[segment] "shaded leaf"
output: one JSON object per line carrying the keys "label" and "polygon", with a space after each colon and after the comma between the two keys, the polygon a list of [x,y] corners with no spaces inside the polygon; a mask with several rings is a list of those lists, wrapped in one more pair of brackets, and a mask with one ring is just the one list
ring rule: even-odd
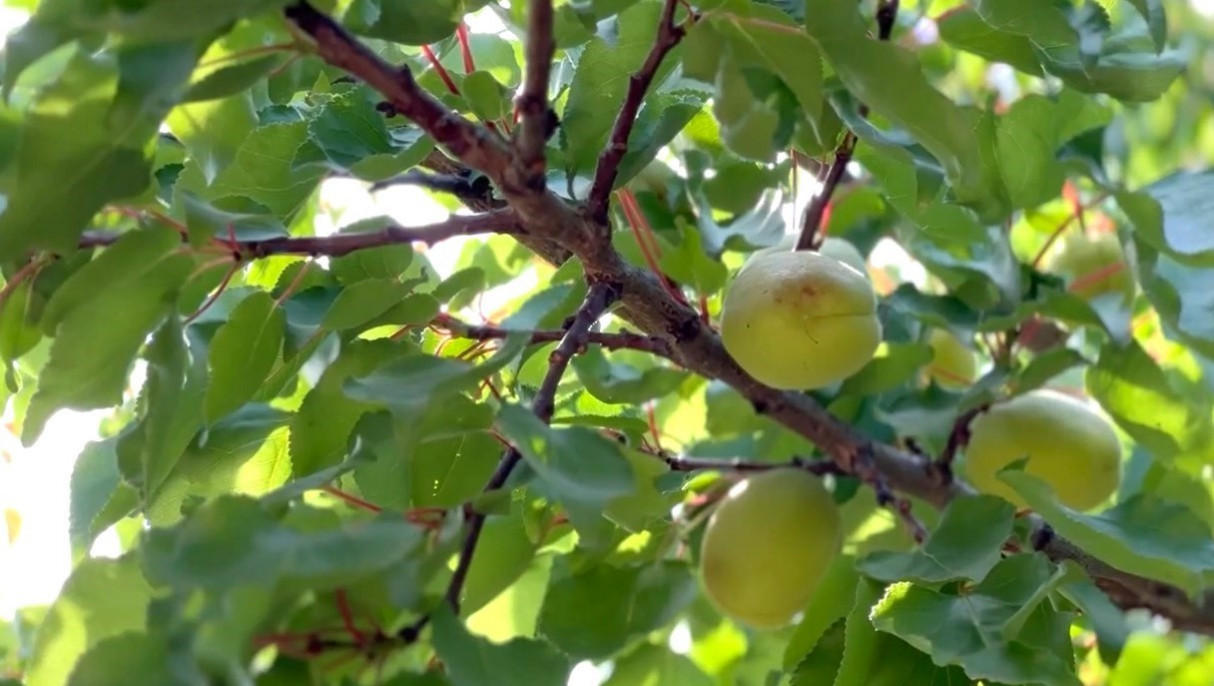
{"label": "shaded leaf", "polygon": [[1089,553],[1123,571],[1174,584],[1194,594],[1214,580],[1214,543],[1208,527],[1185,506],[1163,501],[1148,494],[1136,495],[1110,509],[1095,515],[1083,514],[1061,505],[1045,483],[1022,471],[1003,470],[998,476],[1010,486],[1061,535],[1073,541]]}
{"label": "shaded leaf", "polygon": [[516,638],[500,646],[470,634],[462,622],[445,605],[432,616],[434,648],[446,667],[447,674],[454,686],[481,686],[492,683],[507,686],[564,686],[569,666],[568,660],[550,645],[541,641]]}
{"label": "shaded leaf", "polygon": [[1002,548],[1011,533],[1014,507],[1002,499],[992,496],[957,497],[949,502],[937,527],[931,531],[922,548],[908,553],[876,551],[858,562],[858,571],[875,579],[887,582],[909,580],[925,583],[934,583],[964,579],[974,581],[981,581],[1001,558]]}
{"label": "shaded leaf", "polygon": [[282,346],[285,315],[268,293],[258,291],[241,301],[224,324],[216,332],[209,348],[210,381],[204,404],[205,417],[209,423],[236,409],[253,398],[260,386],[266,379],[278,358]]}

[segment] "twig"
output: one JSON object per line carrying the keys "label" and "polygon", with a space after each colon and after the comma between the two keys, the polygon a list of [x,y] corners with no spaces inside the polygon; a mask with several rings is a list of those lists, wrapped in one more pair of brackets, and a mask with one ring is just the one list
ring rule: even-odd
{"label": "twig", "polygon": [[503,142],[485,129],[454,112],[420,87],[408,69],[393,67],[352,36],[334,20],[317,10],[304,0],[299,0],[284,9],[285,17],[315,42],[319,56],[331,64],[359,77],[385,97],[395,111],[413,121],[468,166],[484,171],[495,177],[500,176],[510,163],[510,152]]}
{"label": "twig", "polygon": [[980,414],[989,409],[989,404],[984,404],[967,411],[958,416],[947,440],[944,448],[939,458],[934,464],[934,471],[941,484],[949,484],[954,477],[952,466],[958,450],[966,446],[971,436],[970,427],[971,422]]}
{"label": "twig", "polygon": [[[1035,268],[1039,266],[1054,244],[1071,224],[1077,221],[1084,227],[1083,215],[1087,208],[1072,202],[1072,213],[1054,229],[1032,260],[1031,265]],[[1088,207],[1095,206],[1102,202],[1108,197],[1108,193],[1102,193],[1092,200]]]}
{"label": "twig", "polygon": [[674,24],[674,16],[679,0],[665,0],[659,21],[655,40],[640,69],[630,77],[626,96],[613,125],[607,145],[598,158],[591,188],[588,194],[586,205],[589,217],[600,224],[607,224],[609,201],[621,162],[628,148],[628,140],[643,100],[665,56],[676,46],[686,33],[684,26]]}
{"label": "twig", "polygon": [[[668,341],[663,338],[625,331],[615,333],[588,332],[585,342],[596,344],[610,350],[628,349],[651,353],[668,359],[674,355]],[[479,340],[503,339],[515,332],[503,328],[486,325],[473,325],[457,320],[446,314],[441,314],[435,319],[434,324],[443,328],[458,337]],[[533,344],[560,341],[565,337],[566,332],[557,330],[533,331],[529,342]]]}
{"label": "twig", "polygon": [[[454,237],[491,233],[516,233],[519,229],[514,213],[509,210],[497,210],[470,216],[455,215],[443,222],[417,227],[390,226],[377,232],[338,234],[320,237],[282,237],[258,240],[236,241],[231,245],[241,260],[259,259],[273,255],[293,254],[336,257],[360,250],[404,243],[423,242],[429,245]],[[108,231],[85,231],[79,243],[81,248],[108,246],[117,241],[122,234]]]}
{"label": "twig", "polygon": [[840,475],[845,474],[833,460],[809,460],[798,457],[786,462],[763,462],[741,458],[722,459],[716,458],[700,458],[688,456],[678,456],[667,453],[657,455],[674,471],[691,471],[706,470],[740,472],[754,472],[782,468],[793,468],[802,469],[816,475]]}
{"label": "twig", "polygon": [[547,141],[554,129],[548,98],[551,64],[555,55],[554,16],[552,0],[530,0],[528,4],[528,26],[526,40],[525,69],[522,89],[515,103],[520,125],[516,142],[517,158],[521,173],[529,186],[543,188],[546,162],[544,152]]}
{"label": "twig", "polygon": [[[592,325],[619,296],[618,287],[599,281],[591,285],[583,303],[572,319],[560,343],[549,356],[549,368],[533,401],[533,412],[544,423],[550,422],[554,410],[557,388],[572,356],[585,346]],[[467,531],[457,564],[446,593],[446,602],[458,613],[462,591],[487,517],[466,505]],[[502,488],[521,458],[520,451],[512,447],[506,451],[483,491],[489,492]]]}
{"label": "twig", "polygon": [[485,176],[473,176],[469,173],[463,174],[440,174],[428,173],[419,169],[412,169],[402,174],[375,182],[369,187],[374,192],[395,186],[404,185],[415,186],[438,192],[450,194],[467,203],[477,202],[491,197],[491,185]]}
{"label": "twig", "polygon": [[2,311],[5,303],[22,283],[33,276],[44,266],[45,262],[39,259],[33,259],[20,268],[4,285],[0,290],[0,311]]}
{"label": "twig", "polygon": [[[820,236],[823,217],[854,153],[858,140],[854,132],[848,131],[835,150],[833,161],[827,172],[820,191],[810,202],[803,215],[801,232],[793,250],[816,250],[820,245]],[[896,19],[900,0],[882,0],[876,12],[879,41],[889,41]],[[861,103],[859,107],[860,116],[867,117],[869,111],[867,105]]]}

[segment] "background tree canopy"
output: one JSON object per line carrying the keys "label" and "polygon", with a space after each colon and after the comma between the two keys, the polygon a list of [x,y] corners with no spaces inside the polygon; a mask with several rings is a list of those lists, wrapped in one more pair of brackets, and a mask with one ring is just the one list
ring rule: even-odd
{"label": "background tree canopy", "polygon": [[[497,0],[8,0],[31,15],[3,48],[0,115],[0,354],[6,367],[0,398],[24,444],[36,442],[57,410],[113,409],[71,474],[72,573],[53,605],[21,610],[0,633],[0,683],[51,686],[206,684],[563,685],[1210,684],[1214,667],[1214,321],[1213,22],[1195,4],[1157,0]],[[766,247],[769,255],[828,255],[850,286],[875,293],[873,312],[832,312],[880,324],[876,350],[817,329],[731,338],[722,316],[743,262]],[[382,215],[329,230],[320,188],[333,179],[422,188],[452,213],[445,221],[407,228]],[[858,369],[785,391],[757,381],[758,365],[822,361],[830,344],[862,356]],[[454,269],[437,270],[424,247],[469,237]],[[745,613],[767,595],[797,616],[763,625]],[[1053,398],[1035,418],[999,421],[1023,398]],[[89,554],[94,540],[108,530],[123,542],[117,558]],[[493,16],[505,31],[470,32],[470,18]],[[967,478],[998,450],[1009,452],[981,478]],[[792,295],[767,289],[748,312]],[[505,295],[507,306],[485,313],[485,294]]]}

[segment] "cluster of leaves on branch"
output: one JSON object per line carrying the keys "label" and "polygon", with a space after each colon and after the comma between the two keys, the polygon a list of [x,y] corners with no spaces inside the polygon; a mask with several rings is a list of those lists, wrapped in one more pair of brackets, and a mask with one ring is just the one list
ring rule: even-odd
{"label": "cluster of leaves on branch", "polygon": [[[1214,179],[1208,55],[1214,30],[1181,0],[590,0],[21,0],[31,17],[5,41],[0,88],[0,356],[6,365],[0,400],[24,443],[38,441],[55,411],[113,409],[76,463],[69,488],[73,571],[53,605],[22,610],[0,634],[0,684],[50,686],[205,684],[564,685],[577,663],[606,664],[608,685],[1201,684],[1214,674],[1214,481],[1214,247],[1207,225]],[[745,374],[716,336],[725,290],[749,253],[779,244],[826,250],[837,240],[866,260],[884,339],[873,360],[840,382],[811,392],[774,390]],[[843,546],[794,624],[759,630],[726,614],[705,594],[697,567],[706,518],[736,480],[773,466],[808,470],[830,489]],[[959,476],[972,420],[1006,399],[1047,387],[1088,398],[1115,424],[1125,457],[1117,493],[1091,512],[1066,507],[1048,484],[1012,467],[997,476],[1028,508],[976,493]],[[453,213],[446,222],[406,227],[383,215],[322,230],[334,221],[321,193],[337,177],[375,188],[418,186]],[[453,271],[439,273],[422,247],[469,237]],[[90,553],[102,532],[117,533],[120,556]],[[472,14],[504,24],[502,34],[468,30]],[[485,313],[485,294],[504,294],[505,307]],[[814,199],[796,178],[823,181]]]}

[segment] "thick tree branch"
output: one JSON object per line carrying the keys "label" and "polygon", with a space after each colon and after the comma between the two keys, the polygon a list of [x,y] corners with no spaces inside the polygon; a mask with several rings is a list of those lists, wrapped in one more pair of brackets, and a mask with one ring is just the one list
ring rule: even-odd
{"label": "thick tree branch", "polygon": [[[585,346],[592,326],[618,297],[618,290],[608,282],[592,283],[583,303],[571,321],[560,343],[549,356],[549,368],[533,401],[533,413],[546,424],[550,422],[554,410],[557,388],[572,357]],[[458,561],[446,594],[446,600],[455,611],[459,610],[461,595],[487,516],[466,506],[467,531]],[[522,457],[516,448],[511,447],[506,452],[483,490],[489,492],[502,488]]]}
{"label": "thick tree branch", "polygon": [[[224,241],[233,250],[233,256],[242,261],[257,259],[273,255],[292,254],[337,257],[361,250],[389,245],[419,242],[431,245],[453,237],[491,233],[512,234],[522,230],[513,211],[502,209],[471,216],[453,216],[443,222],[417,227],[390,226],[380,231],[361,233],[337,234],[321,237],[279,237],[266,239],[230,242]],[[114,243],[124,234],[108,231],[85,231],[78,245],[82,248],[103,247]]]}
{"label": "thick tree branch", "polygon": [[[603,210],[596,213],[578,211],[547,190],[520,195],[505,187],[504,193],[529,236],[558,244],[580,258],[589,281],[616,284],[620,290],[620,316],[648,334],[661,336],[670,342],[675,362],[704,377],[722,380],[749,400],[756,409],[796,433],[810,440],[845,473],[857,474],[857,460],[863,445],[872,448],[867,458],[891,489],[943,508],[953,497],[973,492],[958,480],[940,479],[935,467],[921,458],[890,445],[875,443],[804,394],[783,392],[767,387],[746,374],[724,349],[718,336],[688,306],[673,299],[650,272],[627,262],[611,245]],[[1082,566],[1121,607],[1145,607],[1169,619],[1179,628],[1214,635],[1214,592],[1192,602],[1180,588],[1116,570],[1059,536],[1043,536],[1039,548],[1053,560],[1073,560]],[[372,84],[388,97],[401,89],[397,80],[380,78]],[[496,152],[484,156],[462,155],[463,162],[481,169],[474,161],[497,161]],[[599,185],[599,203],[605,206],[612,182]],[[890,16],[897,5],[885,1],[880,17]],[[1035,517],[1030,519],[1037,532],[1046,531],[1045,524]],[[354,66],[365,69],[368,63],[356,60]],[[604,177],[615,177],[608,164]],[[601,161],[610,157],[606,150]]]}
{"label": "thick tree branch", "polygon": [[[846,171],[847,166],[851,161],[858,140],[854,132],[848,131],[835,150],[833,162],[827,172],[820,192],[810,202],[802,218],[801,232],[793,250],[817,249],[821,243],[821,224],[827,208]],[[886,41],[890,39],[896,19],[900,0],[881,0],[876,13],[879,40]],[[862,103],[859,108],[861,116],[868,116],[868,107]]]}
{"label": "thick tree branch", "polygon": [[[660,337],[623,331],[616,333],[589,332],[586,337],[586,342],[596,344],[610,350],[628,349],[646,352],[670,359],[674,355],[668,341]],[[434,321],[435,325],[445,329],[455,336],[477,340],[491,340],[504,338],[516,332],[495,326],[467,324],[446,314],[440,314]],[[544,343],[563,340],[566,335],[566,331],[533,331],[529,343]]]}
{"label": "thick tree branch", "polygon": [[628,148],[628,140],[643,100],[663,60],[685,35],[684,26],[674,24],[674,16],[679,0],[666,0],[659,20],[655,41],[639,70],[630,77],[625,100],[617,115],[606,147],[599,156],[586,204],[589,216],[600,225],[607,225],[609,201],[618,173],[619,167]]}
{"label": "thick tree branch", "polygon": [[554,117],[549,106],[548,97],[551,65],[555,55],[554,16],[552,0],[531,0],[528,4],[528,27],[526,39],[525,69],[522,89],[516,101],[520,123],[516,144],[517,156],[520,171],[530,187],[543,188],[545,184],[545,159],[544,152],[547,141],[554,129]]}

